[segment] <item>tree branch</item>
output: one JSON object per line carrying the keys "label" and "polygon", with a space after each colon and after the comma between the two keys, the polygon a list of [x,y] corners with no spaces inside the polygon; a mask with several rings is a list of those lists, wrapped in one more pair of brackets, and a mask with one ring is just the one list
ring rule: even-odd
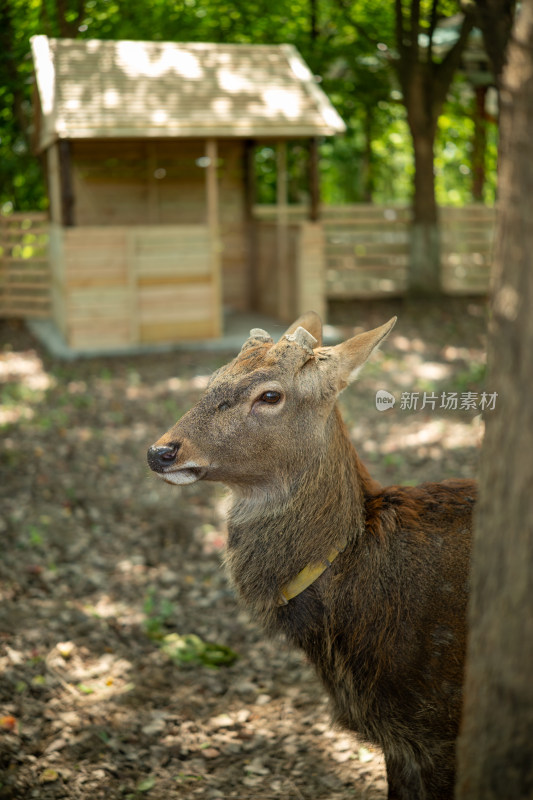
{"label": "tree branch", "polygon": [[476,0],[477,24],[482,32],[485,48],[491,64],[496,83],[499,84],[506,59],[508,42],[515,14],[516,0]]}
{"label": "tree branch", "polygon": [[403,15],[402,0],[395,0],[395,21],[396,43],[397,48],[401,58],[403,58],[405,51],[405,40],[404,42],[405,33],[403,21]]}
{"label": "tree branch", "polygon": [[469,11],[465,13],[459,36],[456,42],[450,49],[440,64],[434,64],[435,76],[435,101],[441,104],[444,102],[453,78],[454,73],[458,67],[470,34],[475,23],[475,17],[473,13]]}
{"label": "tree branch", "polygon": [[410,28],[411,40],[410,44],[412,55],[415,60],[418,60],[419,56],[419,44],[420,22],[420,0],[412,0],[411,9]]}
{"label": "tree branch", "polygon": [[351,8],[351,4],[345,0],[335,0],[339,8],[343,13],[347,22],[370,44],[376,49],[379,41],[370,36],[364,27],[353,18],[350,12]]}
{"label": "tree branch", "polygon": [[429,40],[428,53],[428,61],[431,62],[433,61],[433,38],[435,30],[437,25],[438,19],[438,8],[439,0],[433,0],[431,10],[430,17],[430,21],[428,35]]}

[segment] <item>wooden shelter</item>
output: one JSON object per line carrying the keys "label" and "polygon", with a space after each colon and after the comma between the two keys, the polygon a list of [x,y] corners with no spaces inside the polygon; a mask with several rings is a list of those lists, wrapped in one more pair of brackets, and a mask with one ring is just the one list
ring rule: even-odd
{"label": "wooden shelter", "polygon": [[[322,230],[318,218],[317,138],[344,130],[344,124],[293,46],[234,45],[127,41],[65,40],[36,36],[31,40],[36,79],[36,146],[46,159],[50,205],[50,247],[53,276],[52,300],[54,321],[71,349],[114,349],[136,345],[216,337],[221,333],[223,306],[267,313],[286,319],[311,306],[320,309],[324,299]],[[292,139],[309,141],[309,220],[293,224],[283,210],[287,206],[286,142]],[[274,223],[254,220],[254,147],[267,142],[277,150],[277,196],[281,211]]]}

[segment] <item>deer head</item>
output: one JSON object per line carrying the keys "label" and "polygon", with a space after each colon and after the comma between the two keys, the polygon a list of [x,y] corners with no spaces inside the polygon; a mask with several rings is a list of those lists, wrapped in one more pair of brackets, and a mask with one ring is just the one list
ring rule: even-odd
{"label": "deer head", "polygon": [[310,459],[320,459],[327,439],[329,422],[339,393],[353,380],[365,362],[394,326],[396,317],[378,328],[358,335],[341,344],[330,347],[322,347],[322,324],[315,312],[308,312],[290,326],[278,344],[262,329],[253,329],[237,357],[214,373],[201,400],[148,450],[148,464],[167,483],[182,485],[201,480],[221,481],[234,488],[267,486],[301,472]]}

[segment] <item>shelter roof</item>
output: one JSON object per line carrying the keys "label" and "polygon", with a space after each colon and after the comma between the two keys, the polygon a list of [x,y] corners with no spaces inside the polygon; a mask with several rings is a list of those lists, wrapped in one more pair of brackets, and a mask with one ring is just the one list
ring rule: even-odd
{"label": "shelter roof", "polygon": [[346,130],[344,124],[297,50],[291,44],[269,45],[54,39],[39,34],[31,39],[40,109],[38,148],[43,149],[56,139],[119,138],[214,137],[287,138],[329,135]]}

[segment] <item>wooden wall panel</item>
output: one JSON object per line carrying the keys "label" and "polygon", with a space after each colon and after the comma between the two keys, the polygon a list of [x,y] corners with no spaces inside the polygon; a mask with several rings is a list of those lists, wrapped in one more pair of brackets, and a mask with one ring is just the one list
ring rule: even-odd
{"label": "wooden wall panel", "polygon": [[[169,226],[207,224],[207,214],[205,144],[203,140],[137,140],[109,141],[76,141],[72,143],[73,177],[76,223],[80,227],[140,225]],[[249,295],[248,256],[245,242],[243,144],[240,140],[221,140],[217,142],[218,156],[219,233],[223,305],[246,310]],[[185,252],[183,269],[202,269],[198,258]],[[169,261],[168,272],[173,269]]]}
{"label": "wooden wall panel", "polygon": [[295,304],[292,310],[295,318],[309,309],[315,310],[324,320],[326,316],[325,284],[324,263],[324,254],[325,246],[323,225],[319,222],[303,222],[298,227],[298,239],[296,243],[296,256],[294,264],[296,285]]}
{"label": "wooden wall panel", "polygon": [[134,344],[178,341],[188,339],[216,337],[219,333],[218,316],[212,312],[218,296],[210,233],[206,225],[188,226],[83,227],[60,230],[62,241],[64,311],[64,334],[70,347],[86,349],[112,349]]}
{"label": "wooden wall panel", "polygon": [[71,289],[67,291],[67,341],[72,348],[109,349],[126,346],[133,343],[131,339],[130,310],[130,294],[127,287],[105,287]]}
{"label": "wooden wall panel", "polygon": [[65,283],[67,287],[120,286],[126,286],[128,282],[128,273],[126,239],[126,233],[124,228],[111,227],[107,228],[93,227],[64,229],[63,244],[65,266]]}
{"label": "wooden wall panel", "polygon": [[59,157],[59,152],[57,143],[53,143],[46,151],[47,167],[47,184],[49,199],[49,208],[50,218],[53,223],[61,224],[62,220],[61,201],[61,187]]}
{"label": "wooden wall panel", "polygon": [[59,225],[54,223],[50,223],[49,234],[49,255],[51,267],[51,292],[52,318],[57,326],[62,335],[66,338],[66,315],[65,282],[64,239],[63,235],[64,229]]}
{"label": "wooden wall panel", "polygon": [[239,140],[223,140],[218,143],[220,165],[219,172],[219,192],[221,255],[222,287],[222,299],[224,305],[239,310],[247,310],[249,295],[248,255],[246,240],[245,215],[244,160],[244,143]]}

